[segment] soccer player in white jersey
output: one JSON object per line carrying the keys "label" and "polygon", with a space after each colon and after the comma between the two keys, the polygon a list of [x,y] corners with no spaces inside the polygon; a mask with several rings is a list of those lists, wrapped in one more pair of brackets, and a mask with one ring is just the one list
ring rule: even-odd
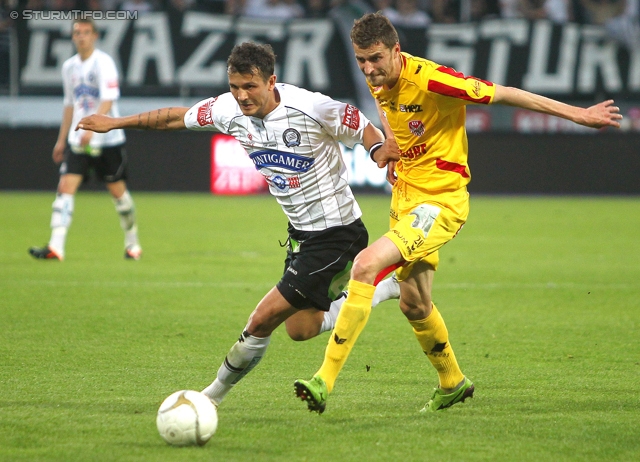
{"label": "soccer player in white jersey", "polygon": [[[271,333],[284,321],[291,339],[306,340],[333,328],[341,302],[335,302],[348,280],[349,270],[356,254],[368,245],[368,233],[360,218],[361,212],[348,184],[346,170],[338,142],[351,146],[361,142],[370,152],[380,148],[384,139],[382,133],[355,107],[291,85],[276,83],[274,72],[275,56],[270,46],[246,42],[234,48],[228,60],[228,75],[230,92],[199,102],[191,108],[166,108],[142,114],[117,118],[94,115],[79,121],[78,128],[103,133],[113,129],[130,128],[165,130],[191,129],[216,131],[233,135],[246,150],[288,218],[288,249],[283,277],[262,299],[252,313],[239,339],[229,351],[214,380],[203,392],[218,406],[229,390],[261,360],[269,344]],[[399,297],[398,282],[389,277],[378,285],[375,302]],[[379,168],[398,158],[393,153],[379,157]]]}
{"label": "soccer player in white jersey", "polygon": [[60,163],[60,178],[51,218],[52,233],[49,243],[43,247],[31,247],[28,252],[37,259],[64,260],[67,233],[72,220],[75,194],[82,183],[87,180],[92,170],[98,178],[105,183],[111,195],[125,235],[125,258],[139,260],[142,251],[139,244],[134,203],[126,185],[127,171],[127,159],[124,146],[125,138],[123,130],[117,130],[104,134],[81,130],[70,130],[81,118],[93,114],[107,114],[118,117],[117,100],[120,96],[117,70],[113,58],[94,47],[98,34],[92,19],[80,19],[73,22],[72,39],[78,53],[64,62],[62,69],[64,100],[63,118],[52,156],[55,163]]}

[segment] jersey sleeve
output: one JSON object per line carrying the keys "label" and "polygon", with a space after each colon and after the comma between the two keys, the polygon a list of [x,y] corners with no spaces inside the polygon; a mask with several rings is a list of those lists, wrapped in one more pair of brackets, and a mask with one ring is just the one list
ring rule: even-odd
{"label": "jersey sleeve", "polygon": [[314,108],[322,124],[332,137],[340,141],[351,149],[355,144],[363,143],[364,130],[370,122],[368,118],[356,107],[350,104],[334,100],[326,96],[322,95],[315,100]]}
{"label": "jersey sleeve", "polygon": [[[492,103],[495,93],[495,85],[491,82],[480,79],[457,72],[453,69],[445,66],[439,66],[428,76],[427,88],[429,92],[439,95],[454,98],[459,101],[457,105],[464,105],[472,103],[488,105]],[[456,104],[452,100],[450,104]]]}
{"label": "jersey sleeve", "polygon": [[184,122],[187,129],[197,131],[223,131],[216,127],[216,123],[214,120],[214,105],[218,99],[217,97],[211,97],[198,102],[187,111],[184,117]]}
{"label": "jersey sleeve", "polygon": [[70,65],[69,60],[63,64],[62,70],[63,92],[63,106],[73,106],[73,88],[72,81],[70,75]]}
{"label": "jersey sleeve", "polygon": [[116,100],[120,97],[118,72],[115,63],[111,57],[107,55],[102,55],[104,59],[101,60],[100,65],[99,87],[100,95],[100,100],[105,101],[112,101]]}

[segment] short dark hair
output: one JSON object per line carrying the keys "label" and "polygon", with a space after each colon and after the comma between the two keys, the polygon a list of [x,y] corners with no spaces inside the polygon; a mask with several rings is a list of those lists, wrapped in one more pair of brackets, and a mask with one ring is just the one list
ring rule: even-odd
{"label": "short dark hair", "polygon": [[383,15],[379,10],[378,12],[366,14],[359,19],[355,20],[350,35],[352,43],[363,49],[367,49],[378,43],[381,43],[391,50],[399,41],[398,33],[388,18]]}
{"label": "short dark hair", "polygon": [[75,25],[76,24],[90,24],[94,33],[98,33],[94,20],[91,18],[81,18],[79,19],[75,19],[72,24],[72,32]]}
{"label": "short dark hair", "polygon": [[252,42],[245,42],[234,47],[227,61],[228,69],[228,73],[251,74],[249,75],[259,74],[266,82],[274,73],[275,62],[276,56],[272,48],[269,44],[260,44]]}

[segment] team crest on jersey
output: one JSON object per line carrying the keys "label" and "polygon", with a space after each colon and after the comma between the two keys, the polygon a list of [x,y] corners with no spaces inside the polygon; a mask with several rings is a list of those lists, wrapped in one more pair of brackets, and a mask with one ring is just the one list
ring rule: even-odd
{"label": "team crest on jersey", "polygon": [[418,137],[422,136],[425,132],[425,128],[421,120],[413,120],[408,122],[408,126],[411,133]]}
{"label": "team crest on jersey", "polygon": [[278,174],[274,174],[267,178],[267,182],[283,192],[289,191],[289,189],[293,189],[300,188],[300,180],[298,176],[288,177],[288,178]]}
{"label": "team crest on jersey", "polygon": [[287,147],[296,147],[300,145],[301,137],[300,133],[296,130],[292,128],[287,128],[283,133],[282,137],[284,142]]}
{"label": "team crest on jersey", "polygon": [[359,111],[354,105],[346,104],[345,108],[345,112],[342,120],[342,124],[354,130],[358,129],[360,122],[360,116]]}
{"label": "team crest on jersey", "polygon": [[197,119],[199,125],[202,126],[209,125],[213,124],[213,120],[211,114],[211,108],[217,99],[217,97],[208,101],[203,104],[198,108]]}

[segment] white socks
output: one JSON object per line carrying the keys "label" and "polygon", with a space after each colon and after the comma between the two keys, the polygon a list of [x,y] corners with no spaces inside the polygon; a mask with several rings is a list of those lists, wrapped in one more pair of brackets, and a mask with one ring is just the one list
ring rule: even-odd
{"label": "white socks", "polygon": [[[210,398],[218,406],[230,390],[237,383],[257,365],[265,354],[270,341],[270,337],[260,338],[252,336],[245,330],[229,351],[217,373],[217,378],[201,392]],[[381,281],[376,288],[373,300],[372,307],[386,300],[399,298],[400,294],[399,284],[394,276]],[[346,297],[342,297],[332,303],[329,311],[324,313],[324,319],[319,333],[334,329],[336,319]]]}
{"label": "white socks", "polygon": [[[71,224],[74,208],[74,194],[58,194],[52,205],[52,213],[50,225],[52,229],[51,237],[48,246],[62,257],[64,256],[65,247],[68,230]],[[129,192],[126,189],[124,193],[119,199],[113,199],[114,205],[120,217],[120,223],[125,235],[125,249],[134,246],[139,246],[134,203]]]}
{"label": "white socks", "polygon": [[[393,276],[382,281],[377,285],[372,302],[372,308],[382,302],[392,299],[399,299],[400,295],[400,291],[399,284],[395,276]],[[322,324],[319,331],[319,334],[333,329],[339,312],[346,298],[347,297],[342,297],[332,302],[329,311],[325,312]]]}
{"label": "white socks", "polygon": [[372,307],[374,307],[380,303],[392,299],[400,299],[400,288],[399,283],[396,278],[394,273],[392,276],[380,282],[376,287],[372,302]]}
{"label": "white socks", "polygon": [[233,346],[228,353],[223,363],[220,367],[217,374],[217,378],[206,388],[202,392],[210,398],[217,405],[219,405],[231,388],[237,383],[256,366],[265,354],[270,341],[270,337],[260,338],[249,335],[247,331],[244,331],[237,342]]}
{"label": "white socks", "polygon": [[70,194],[58,194],[52,205],[52,213],[50,225],[52,229],[51,237],[48,245],[61,256],[64,256],[64,252],[67,233],[72,221],[72,217],[74,208],[74,195]]}
{"label": "white socks", "polygon": [[343,303],[347,299],[344,295],[331,303],[329,311],[325,312],[324,313],[323,321],[318,334],[328,331],[330,331],[334,328],[336,320]]}
{"label": "white socks", "polygon": [[125,234],[125,248],[136,245],[139,245],[137,231],[135,211],[135,206],[132,198],[128,190],[125,190],[124,194],[118,199],[113,199],[116,211],[117,211],[120,217],[120,224]]}

